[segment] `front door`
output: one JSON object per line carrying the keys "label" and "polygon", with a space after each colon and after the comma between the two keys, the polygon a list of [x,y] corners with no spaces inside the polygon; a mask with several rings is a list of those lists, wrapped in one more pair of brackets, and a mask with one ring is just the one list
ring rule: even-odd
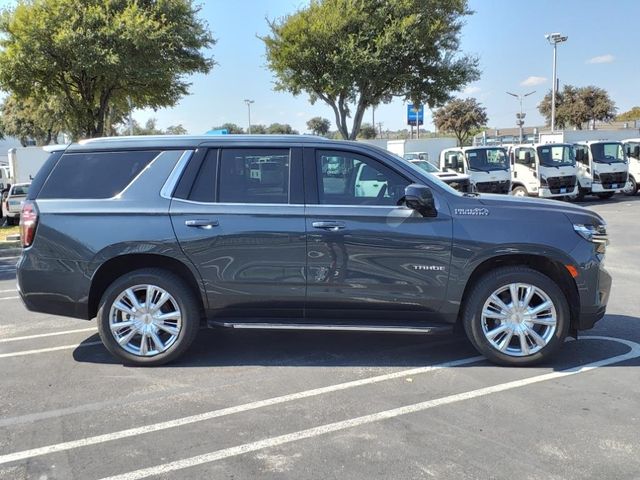
{"label": "front door", "polygon": [[288,318],[300,318],[304,315],[306,242],[302,190],[301,149],[277,148],[247,148],[243,149],[211,149],[199,165],[192,165],[183,176],[191,174],[194,178],[193,185],[179,194],[185,198],[174,198],[171,205],[171,216],[174,228],[182,249],[199,271],[202,278],[212,316],[225,317],[242,317],[244,322],[265,317]]}
{"label": "front door", "polygon": [[308,284],[307,299],[307,320],[328,318],[382,322],[406,320],[411,313],[425,320],[431,319],[429,313],[437,313],[444,300],[448,281],[451,252],[452,221],[446,206],[440,203],[438,217],[426,218],[407,208],[396,206],[406,186],[413,182],[402,173],[372,157],[346,151],[305,149],[305,177],[307,181],[306,225],[308,234],[307,269]]}

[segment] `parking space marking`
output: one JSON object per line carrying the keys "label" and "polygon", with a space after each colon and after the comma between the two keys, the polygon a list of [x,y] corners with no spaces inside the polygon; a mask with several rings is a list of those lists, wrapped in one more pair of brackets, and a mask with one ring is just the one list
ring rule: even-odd
{"label": "parking space marking", "polygon": [[100,341],[96,341],[79,344],[67,345],[55,347],[22,351],[0,354],[0,358],[7,358],[23,356],[57,351],[100,345],[103,343]]}
{"label": "parking space marking", "polygon": [[12,293],[18,291],[15,289],[10,289],[6,290],[0,290],[0,293]]}
{"label": "parking space marking", "polygon": [[77,329],[64,331],[54,332],[25,336],[8,338],[0,339],[0,343],[4,343],[34,339],[47,337],[63,335],[75,333],[88,332],[93,331],[97,331],[97,327],[91,327],[89,328]]}
{"label": "parking space marking", "polygon": [[7,300],[12,300],[21,298],[18,296],[12,296],[10,297],[6,297],[0,298],[0,301]]}
{"label": "parking space marking", "polygon": [[12,453],[0,456],[0,465],[11,462],[49,454],[107,442],[187,425],[225,416],[321,395],[324,394],[377,383],[389,380],[407,377],[439,370],[479,362],[485,358],[481,356],[476,356],[424,367],[420,367],[332,385],[261,400],[172,420],[95,436]]}
{"label": "parking space marking", "polygon": [[581,339],[606,340],[621,343],[629,347],[630,352],[568,369],[504,383],[434,399],[414,404],[324,425],[240,445],[180,460],[104,478],[101,480],[139,480],[150,476],[164,474],[220,460],[327,434],[426,410],[437,407],[456,403],[510,390],[551,380],[587,372],[608,365],[640,357],[640,344],[618,338],[598,336],[588,336]]}

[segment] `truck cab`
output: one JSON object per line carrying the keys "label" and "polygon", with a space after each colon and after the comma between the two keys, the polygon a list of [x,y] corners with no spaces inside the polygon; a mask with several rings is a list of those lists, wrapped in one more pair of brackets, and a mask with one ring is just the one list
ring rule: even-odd
{"label": "truck cab", "polygon": [[546,198],[561,198],[566,196],[573,197],[578,194],[577,183],[577,170],[573,147],[569,144],[556,143],[558,144],[539,144],[517,145],[509,147],[509,156],[511,164],[512,194],[516,196],[534,196]]}
{"label": "truck cab", "polygon": [[445,149],[440,153],[439,166],[442,171],[451,171],[468,175],[474,191],[481,193],[509,194],[511,190],[511,173],[506,148],[493,146],[483,147],[469,147]]}
{"label": "truck cab", "polygon": [[616,193],[625,189],[628,179],[629,167],[622,142],[599,140],[597,141],[585,141],[574,144],[577,168],[578,186],[578,198],[582,198],[586,195],[593,194],[603,199],[610,198]]}
{"label": "truck cab", "polygon": [[637,194],[639,189],[637,181],[640,181],[640,138],[636,138],[622,141],[628,161],[629,175],[628,182],[625,187],[624,192],[627,195],[632,196]]}

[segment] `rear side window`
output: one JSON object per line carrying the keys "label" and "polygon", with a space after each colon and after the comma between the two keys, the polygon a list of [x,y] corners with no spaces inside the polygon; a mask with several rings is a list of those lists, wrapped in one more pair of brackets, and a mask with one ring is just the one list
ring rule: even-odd
{"label": "rear side window", "polygon": [[122,192],[131,181],[158,155],[161,151],[119,151],[111,152],[68,153],[63,155],[49,176],[39,195],[39,198],[74,199],[99,199],[110,198]]}

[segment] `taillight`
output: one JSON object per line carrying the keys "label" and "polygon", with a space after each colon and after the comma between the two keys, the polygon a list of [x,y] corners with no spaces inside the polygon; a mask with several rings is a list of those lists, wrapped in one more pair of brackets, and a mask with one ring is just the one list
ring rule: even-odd
{"label": "taillight", "polygon": [[20,230],[21,240],[23,248],[29,247],[33,242],[38,221],[38,213],[36,205],[31,201],[24,201],[21,212],[20,221]]}

